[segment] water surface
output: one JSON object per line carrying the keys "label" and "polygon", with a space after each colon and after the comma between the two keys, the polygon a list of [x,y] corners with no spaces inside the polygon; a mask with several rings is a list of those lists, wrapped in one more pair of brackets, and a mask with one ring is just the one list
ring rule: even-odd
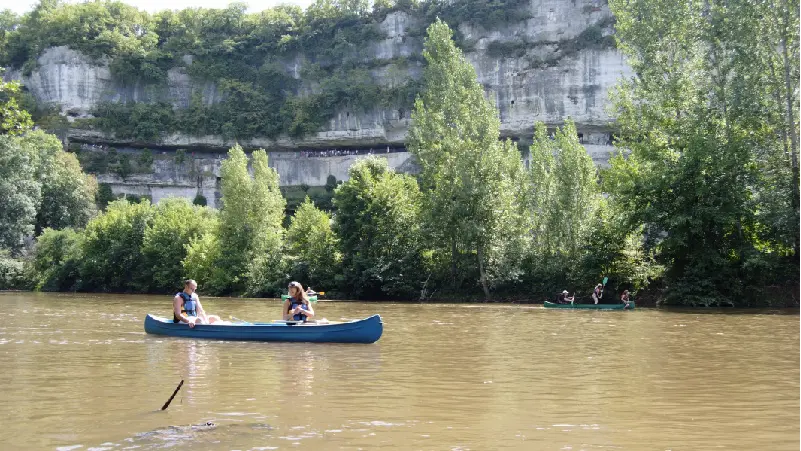
{"label": "water surface", "polygon": [[[171,297],[146,296],[0,293],[0,441],[5,449],[158,449],[267,450],[271,449],[580,450],[606,449],[645,450],[798,450],[799,430],[799,316],[777,311],[749,312],[636,310],[631,312],[557,311],[536,306],[357,303],[317,303],[317,316],[335,320],[382,314],[385,335],[373,345],[252,343],[196,340],[145,335],[142,327],[146,312],[169,316]],[[268,320],[280,317],[279,300],[203,299],[207,312],[250,320]],[[167,411],[158,411],[182,378],[186,382]]]}

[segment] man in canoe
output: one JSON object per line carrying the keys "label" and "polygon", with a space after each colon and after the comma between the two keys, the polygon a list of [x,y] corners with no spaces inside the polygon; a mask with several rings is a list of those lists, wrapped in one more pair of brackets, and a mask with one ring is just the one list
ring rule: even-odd
{"label": "man in canoe", "polygon": [[197,287],[196,281],[192,279],[188,279],[184,281],[184,289],[175,295],[173,302],[174,314],[174,323],[187,323],[191,329],[197,324],[210,324],[222,321],[219,316],[206,314],[196,293]]}
{"label": "man in canoe", "polygon": [[629,308],[630,306],[630,295],[628,290],[624,290],[624,291],[621,296],[621,300],[625,305],[624,309],[625,308]]}
{"label": "man in canoe", "polygon": [[293,281],[288,286],[288,292],[289,296],[283,304],[282,316],[283,320],[290,321],[301,321],[305,322],[314,317],[314,311],[309,300],[308,296],[300,283]]}
{"label": "man in canoe", "polygon": [[562,304],[573,304],[575,296],[571,297],[568,297],[568,292],[569,291],[565,290],[558,296],[557,301],[557,303]]}

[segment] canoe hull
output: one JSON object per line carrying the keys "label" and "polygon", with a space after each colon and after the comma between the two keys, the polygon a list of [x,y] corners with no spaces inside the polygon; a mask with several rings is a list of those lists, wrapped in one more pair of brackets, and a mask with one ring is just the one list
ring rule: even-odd
{"label": "canoe hull", "polygon": [[545,308],[566,309],[600,310],[630,310],[635,308],[635,304],[632,300],[627,308],[625,304],[561,304],[545,301],[544,306]]}
{"label": "canoe hull", "polygon": [[172,319],[158,317],[148,314],[145,319],[144,324],[145,332],[149,334],[191,338],[246,341],[281,342],[345,343],[373,343],[379,339],[383,332],[383,324],[380,315],[374,315],[367,318],[344,323],[326,324],[291,325],[283,323],[251,323],[216,325],[200,325],[190,328],[187,324],[173,323]]}

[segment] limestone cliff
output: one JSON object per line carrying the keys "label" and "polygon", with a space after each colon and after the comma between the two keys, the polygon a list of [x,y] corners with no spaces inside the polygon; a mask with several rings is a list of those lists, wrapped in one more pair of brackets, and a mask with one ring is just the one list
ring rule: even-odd
{"label": "limestone cliff", "polygon": [[[557,51],[558,43],[579,37],[592,26],[605,36],[611,33],[611,14],[604,0],[530,0],[530,19],[491,30],[465,24],[459,25],[459,31],[466,43],[466,55],[476,68],[478,78],[499,109],[503,135],[526,140],[532,133],[535,120],[556,126],[569,117],[575,121],[586,142],[601,145],[608,142],[607,130],[610,118],[605,110],[608,92],[619,77],[631,74],[622,55],[612,48],[580,47],[568,54]],[[156,88],[137,83],[122,84],[112,78],[107,61],[90,59],[65,46],[46,49],[40,56],[37,68],[27,77],[19,70],[10,70],[5,77],[20,80],[39,101],[56,105],[71,118],[91,117],[92,109],[101,101],[124,102],[145,102],[168,99],[177,108],[187,107],[194,93],[200,93],[205,103],[220,101],[221,94],[213,81],[202,81],[191,79],[183,65],[168,70],[166,86]],[[324,129],[297,139],[282,137],[276,139],[254,138],[241,143],[245,146],[287,150],[308,148],[363,147],[402,144],[409,124],[409,111],[376,107],[364,114],[344,110],[337,112]],[[406,77],[418,78],[423,66],[418,62],[398,73],[389,62],[395,58],[421,54],[422,36],[409,34],[418,27],[417,19],[404,12],[389,13],[379,26],[385,38],[370,45],[371,58],[377,63],[372,71],[376,80],[383,85],[397,84]],[[173,134],[166,136],[159,142],[133,142],[91,130],[72,128],[68,136],[79,141],[157,146],[223,149],[233,144],[219,136],[192,136]],[[302,54],[284,64],[294,77],[299,79],[305,61]],[[301,90],[314,91],[315,85],[304,83]],[[187,56],[182,59],[185,65],[191,64],[192,58]]]}
{"label": "limestone cliff", "polygon": [[[461,43],[490,99],[496,103],[500,114],[502,135],[526,142],[532,137],[535,120],[558,126],[567,118],[574,119],[582,141],[597,164],[605,164],[611,149],[607,95],[619,78],[632,74],[622,55],[608,44],[612,28],[612,17],[605,0],[530,0],[527,19],[492,30],[464,23],[458,26]],[[38,58],[38,65],[28,76],[13,68],[4,74],[6,79],[18,79],[39,102],[56,105],[70,121],[90,117],[99,102],[142,102],[169,101],[177,110],[188,107],[192,98],[199,96],[207,106],[221,101],[224,96],[214,81],[193,79],[187,71],[194,58],[188,54],[167,72],[166,83],[159,87],[135,82],[121,83],[112,76],[108,60],[92,59],[65,46],[46,49]],[[391,167],[406,172],[414,170],[414,161],[407,152],[382,153],[379,149],[402,147],[410,119],[409,109],[374,107],[364,112],[338,110],[321,130],[295,139],[286,136],[273,139],[257,137],[239,142],[247,148],[264,148],[270,151],[270,163],[279,173],[282,185],[322,186],[330,174],[338,180],[347,180],[347,170],[358,156],[331,154],[321,157],[303,157],[303,153],[287,151],[356,148],[367,154],[371,148],[388,159]],[[178,133],[164,135],[160,140],[147,142],[123,139],[99,131],[73,126],[66,134],[74,142],[101,143],[133,154],[143,147],[154,149],[157,157],[150,172],[122,177],[112,173],[99,173],[99,180],[110,185],[114,193],[149,196],[155,201],[167,196],[193,197],[202,193],[212,206],[217,204],[219,164],[231,142],[218,135],[194,136]],[[367,46],[373,80],[385,86],[399,86],[411,77],[418,80],[422,72],[420,19],[404,12],[391,12],[379,25],[384,38]],[[307,59],[300,53],[282,63],[287,73],[301,82],[300,93],[319,92],[319,85],[301,78]],[[189,164],[174,162],[175,149],[188,149]],[[606,39],[606,45],[595,45],[584,38],[592,31],[597,38]],[[400,58],[410,61],[400,68],[392,62]]]}

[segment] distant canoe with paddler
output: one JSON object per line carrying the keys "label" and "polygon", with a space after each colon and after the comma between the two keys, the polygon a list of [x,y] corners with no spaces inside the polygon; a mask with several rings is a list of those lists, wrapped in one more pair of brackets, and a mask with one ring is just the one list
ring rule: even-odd
{"label": "distant canoe with paddler", "polygon": [[268,323],[239,322],[223,324],[199,324],[192,328],[183,323],[174,323],[172,319],[147,314],[144,323],[145,332],[149,334],[201,339],[273,342],[350,343],[375,343],[383,334],[383,323],[379,314],[362,319],[344,322],[316,323],[312,322],[306,323],[291,321],[279,321]]}
{"label": "distant canoe with paddler", "polygon": [[576,303],[572,304],[563,304],[545,301],[543,306],[546,308],[563,309],[608,310],[630,310],[635,308],[635,301],[630,301],[627,305],[622,303],[618,304],[580,304]]}

